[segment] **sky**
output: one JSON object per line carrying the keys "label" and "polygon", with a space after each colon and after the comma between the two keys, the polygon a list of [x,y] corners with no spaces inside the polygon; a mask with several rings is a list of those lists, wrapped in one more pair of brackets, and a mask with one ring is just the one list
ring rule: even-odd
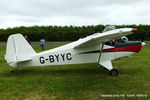
{"label": "sky", "polygon": [[16,27],[23,26],[44,25],[54,25],[63,26],[68,25],[66,26],[73,25],[77,26],[88,25],[92,25],[105,24],[103,25],[109,24],[113,25],[115,24],[119,25],[126,24],[150,24],[150,0],[0,0],[0,28]]}

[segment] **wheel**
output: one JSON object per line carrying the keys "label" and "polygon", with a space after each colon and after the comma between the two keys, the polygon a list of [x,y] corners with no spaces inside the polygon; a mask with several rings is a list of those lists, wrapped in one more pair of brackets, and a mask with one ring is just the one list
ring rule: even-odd
{"label": "wheel", "polygon": [[110,71],[110,75],[114,76],[118,76],[118,70],[117,69],[113,69],[111,70]]}

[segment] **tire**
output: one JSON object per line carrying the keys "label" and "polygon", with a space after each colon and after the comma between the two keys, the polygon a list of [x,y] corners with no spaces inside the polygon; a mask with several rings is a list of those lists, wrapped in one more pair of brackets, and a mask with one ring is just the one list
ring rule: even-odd
{"label": "tire", "polygon": [[110,71],[110,75],[113,76],[118,76],[118,70],[117,69],[113,69],[111,70]]}

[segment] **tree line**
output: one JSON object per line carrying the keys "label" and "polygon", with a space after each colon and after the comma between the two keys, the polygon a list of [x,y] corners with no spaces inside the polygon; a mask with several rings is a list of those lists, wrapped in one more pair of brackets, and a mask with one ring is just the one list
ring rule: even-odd
{"label": "tree line", "polygon": [[[7,41],[8,36],[12,34],[20,33],[24,35],[27,35],[31,41],[38,41],[43,38],[47,41],[70,41],[79,40],[77,39],[82,38],[92,34],[102,32],[107,25],[101,25],[102,24],[98,25],[82,26],[49,26],[34,26],[26,27],[22,26],[18,27],[4,29],[0,29],[0,41]],[[139,31],[137,33],[129,36],[127,37],[131,40],[139,40],[143,39],[146,40],[150,40],[150,25],[113,25],[117,28],[124,28],[128,27],[131,28],[135,28]]]}

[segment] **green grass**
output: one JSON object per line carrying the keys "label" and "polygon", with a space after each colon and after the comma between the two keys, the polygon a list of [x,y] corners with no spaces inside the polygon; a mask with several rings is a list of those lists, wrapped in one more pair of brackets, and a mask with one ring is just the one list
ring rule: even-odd
{"label": "green grass", "polygon": [[150,41],[143,41],[146,43],[150,43]]}
{"label": "green grass", "polygon": [[[108,75],[108,71],[102,68],[100,70],[97,66],[97,64],[91,64],[73,65],[53,66],[37,67],[33,67],[20,69],[14,73],[9,73],[13,68],[8,65],[4,59],[5,49],[4,47],[0,47],[0,100],[98,100],[103,99],[114,100],[119,99],[123,100],[130,99],[137,100],[146,99],[150,99],[150,46],[145,46],[140,53],[135,54],[131,57],[125,58],[118,60],[113,61],[113,66],[119,70],[119,77],[113,77]],[[107,94],[126,94],[124,95],[131,94],[147,94],[147,98],[141,97],[115,97],[107,98],[100,96]],[[37,52],[41,51],[39,47],[34,48]],[[46,49],[52,49],[47,47]]]}

